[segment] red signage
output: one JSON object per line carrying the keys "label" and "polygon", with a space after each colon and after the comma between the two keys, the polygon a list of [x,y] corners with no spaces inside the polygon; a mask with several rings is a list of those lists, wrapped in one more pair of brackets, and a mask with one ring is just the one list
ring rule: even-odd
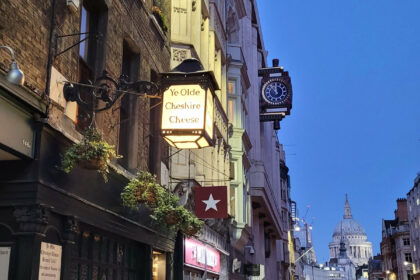
{"label": "red signage", "polygon": [[228,214],[227,187],[225,186],[218,186],[216,187],[197,187],[194,189],[195,213],[198,218],[227,218]]}
{"label": "red signage", "polygon": [[204,270],[210,271],[211,272],[220,273],[220,255],[219,251],[194,239],[189,238],[185,238],[185,264]]}

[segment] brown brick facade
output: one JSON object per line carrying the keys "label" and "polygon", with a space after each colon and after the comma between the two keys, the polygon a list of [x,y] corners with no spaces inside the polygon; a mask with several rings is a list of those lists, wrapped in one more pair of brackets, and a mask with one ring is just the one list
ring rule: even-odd
{"label": "brown brick facade", "polygon": [[[101,0],[107,9],[107,20],[106,31],[102,40],[104,53],[104,60],[98,62],[97,75],[104,68],[116,79],[120,76],[122,67],[123,45],[124,39],[132,49],[139,53],[140,59],[140,66],[138,80],[150,80],[151,71],[158,73],[170,70],[170,52],[167,39],[151,19],[150,15],[152,0]],[[7,45],[13,48],[19,66],[25,74],[26,87],[41,95],[45,92],[46,86],[48,51],[48,42],[52,0],[2,0],[0,6],[0,45]],[[136,167],[143,170],[148,169],[149,141],[151,136],[150,123],[158,124],[157,118],[151,119],[149,100],[145,98],[137,98],[137,137],[138,141]],[[62,35],[80,32],[80,9],[75,13],[71,12],[64,0],[56,0],[55,17],[55,34]],[[97,114],[96,119],[99,128],[103,133],[105,140],[118,146],[119,120],[119,102],[108,111]],[[65,77],[71,81],[79,81],[79,47],[77,46],[54,59],[53,66]],[[68,130],[72,123],[63,114],[63,109],[58,107],[53,101],[50,111],[49,123],[58,130]],[[63,38],[58,41],[58,51],[63,50],[78,41],[79,36]],[[0,50],[0,65],[3,70],[7,70],[10,62],[10,57],[6,50]],[[167,157],[167,145],[159,138],[161,149],[162,158]],[[74,131],[67,132],[74,135]],[[80,7],[84,4],[80,1]]]}

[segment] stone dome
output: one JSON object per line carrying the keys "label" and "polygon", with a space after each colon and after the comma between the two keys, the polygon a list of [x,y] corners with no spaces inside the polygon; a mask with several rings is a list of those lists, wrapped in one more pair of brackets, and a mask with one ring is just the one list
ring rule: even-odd
{"label": "stone dome", "polygon": [[351,218],[343,218],[336,226],[333,233],[333,237],[340,236],[342,231],[344,237],[345,236],[350,236],[348,235],[355,236],[363,236],[367,237],[366,233],[364,229],[355,219]]}
{"label": "stone dome", "polygon": [[347,195],[346,198],[344,208],[344,214],[343,218],[335,227],[333,234],[333,240],[329,243],[330,255],[330,260],[333,259],[344,262],[345,256],[347,255],[355,266],[360,266],[368,263],[369,260],[372,256],[372,244],[367,239],[367,235],[364,228],[353,218]]}

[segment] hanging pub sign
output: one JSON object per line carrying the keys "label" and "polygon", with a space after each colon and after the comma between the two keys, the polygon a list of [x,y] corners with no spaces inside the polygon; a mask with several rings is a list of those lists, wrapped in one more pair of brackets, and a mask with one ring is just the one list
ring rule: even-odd
{"label": "hanging pub sign", "polygon": [[218,88],[212,71],[204,71],[200,62],[196,59],[186,59],[177,67],[170,72],[161,74],[161,82],[163,90],[163,94],[161,126],[161,132],[165,140],[172,146],[181,149],[201,148],[213,145],[214,123],[214,92]]}
{"label": "hanging pub sign", "polygon": [[198,187],[194,188],[195,215],[199,218],[203,219],[212,218],[228,218],[228,207],[227,190],[227,186],[218,186],[216,187]]}
{"label": "hanging pub sign", "polygon": [[273,59],[273,67],[269,68],[263,68],[258,70],[258,74],[262,77],[261,84],[260,113],[260,121],[264,122],[267,121],[275,121],[275,129],[279,129],[279,121],[283,119],[287,115],[289,115],[292,107],[292,89],[291,80],[288,72],[283,70],[283,67],[278,66],[279,62],[278,59]]}

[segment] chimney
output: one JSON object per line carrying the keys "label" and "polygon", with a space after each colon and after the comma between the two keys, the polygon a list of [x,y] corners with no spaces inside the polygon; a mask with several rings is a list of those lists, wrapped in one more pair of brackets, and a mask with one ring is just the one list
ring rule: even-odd
{"label": "chimney", "polygon": [[408,221],[407,201],[407,199],[403,198],[399,198],[398,200],[397,198],[397,208],[394,212],[395,216],[395,219],[397,219],[401,222],[402,221]]}

